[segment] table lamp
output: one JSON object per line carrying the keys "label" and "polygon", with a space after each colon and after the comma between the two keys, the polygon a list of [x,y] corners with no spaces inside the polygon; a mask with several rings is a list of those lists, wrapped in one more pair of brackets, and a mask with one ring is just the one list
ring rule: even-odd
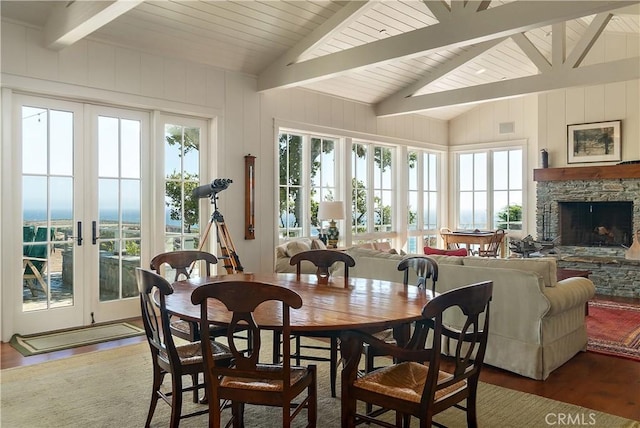
{"label": "table lamp", "polygon": [[318,216],[318,220],[329,220],[329,228],[327,229],[328,247],[332,248],[336,248],[338,243],[339,233],[335,220],[339,220],[344,219],[344,203],[341,201],[323,201],[319,203]]}

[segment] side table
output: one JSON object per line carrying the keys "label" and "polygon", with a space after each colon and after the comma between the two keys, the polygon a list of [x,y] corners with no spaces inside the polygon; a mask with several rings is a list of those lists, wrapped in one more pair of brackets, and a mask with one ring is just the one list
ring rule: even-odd
{"label": "side table", "polygon": [[[575,277],[581,277],[588,278],[592,271],[584,270],[557,268],[557,269],[557,280],[560,281],[568,278]],[[589,316],[588,301],[585,304],[585,316]]]}

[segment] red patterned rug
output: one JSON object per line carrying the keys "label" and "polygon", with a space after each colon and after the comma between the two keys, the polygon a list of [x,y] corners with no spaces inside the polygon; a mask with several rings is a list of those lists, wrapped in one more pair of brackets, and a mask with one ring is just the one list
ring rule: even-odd
{"label": "red patterned rug", "polygon": [[640,361],[640,306],[626,303],[620,303],[608,301],[589,301],[589,313],[587,317],[588,350],[599,353],[627,358]]}

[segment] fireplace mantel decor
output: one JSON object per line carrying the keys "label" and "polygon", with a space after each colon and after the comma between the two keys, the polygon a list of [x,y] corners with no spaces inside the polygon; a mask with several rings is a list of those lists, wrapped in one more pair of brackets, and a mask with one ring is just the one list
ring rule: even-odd
{"label": "fireplace mantel decor", "polygon": [[632,164],[621,164],[615,165],[593,166],[558,168],[534,169],[533,178],[535,182],[552,181],[581,180],[616,179],[629,179],[640,178],[640,164],[636,163]]}
{"label": "fireplace mantel decor", "polygon": [[621,120],[615,121],[567,125],[567,138],[568,152],[567,163],[608,162],[617,161],[621,161]]}

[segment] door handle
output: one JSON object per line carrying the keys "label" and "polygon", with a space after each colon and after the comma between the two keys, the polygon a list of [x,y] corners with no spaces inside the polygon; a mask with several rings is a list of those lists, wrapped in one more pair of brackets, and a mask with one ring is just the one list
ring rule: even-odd
{"label": "door handle", "polygon": [[75,236],[67,236],[66,239],[76,239],[77,241],[77,245],[80,246],[82,245],[83,238],[82,237],[82,223],[83,222],[79,221],[77,223],[77,232]]}
{"label": "door handle", "polygon": [[98,239],[101,237],[97,236],[97,223],[96,221],[92,221],[92,243],[94,246],[97,242],[97,238]]}
{"label": "door handle", "polygon": [[82,237],[82,223],[83,222],[79,221],[77,223],[77,238],[76,236],[77,241],[77,245],[80,246],[82,245],[83,238]]}

